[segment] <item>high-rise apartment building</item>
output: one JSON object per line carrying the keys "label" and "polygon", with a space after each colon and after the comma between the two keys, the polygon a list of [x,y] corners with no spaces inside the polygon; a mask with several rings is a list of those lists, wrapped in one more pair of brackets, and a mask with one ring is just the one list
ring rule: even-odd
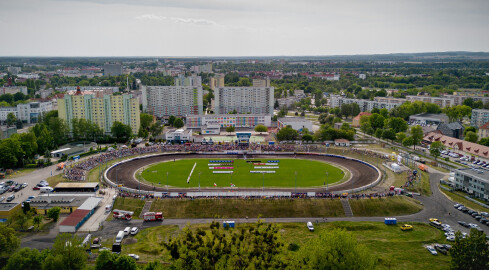
{"label": "high-rise apartment building", "polygon": [[489,110],[485,109],[474,109],[472,110],[471,121],[471,126],[478,128],[483,125],[489,122]]}
{"label": "high-rise apartment building", "polygon": [[274,87],[220,87],[215,89],[214,95],[215,99],[214,106],[216,114],[227,114],[235,111],[239,114],[262,114],[273,115],[274,95]]}
{"label": "high-rise apartment building", "polygon": [[201,76],[198,76],[194,74],[195,75],[189,76],[180,75],[174,78],[175,86],[193,86],[197,87],[202,86],[202,81]]}
{"label": "high-rise apartment building", "polygon": [[216,76],[212,77],[209,78],[209,85],[212,90],[213,90],[218,87],[223,87],[225,86],[224,81],[224,77],[226,77],[222,74],[216,74]]}
{"label": "high-rise apartment building", "polygon": [[18,119],[24,122],[29,124],[33,123],[37,123],[42,115],[52,110],[53,110],[53,105],[51,101],[47,102],[31,102],[23,104],[19,104],[15,107],[0,107],[0,121],[6,121],[8,114],[13,113],[16,117]]}
{"label": "high-rise apartment building", "polygon": [[84,95],[79,91],[74,95],[65,95],[64,99],[58,99],[58,113],[60,118],[65,120],[71,129],[73,119],[85,119],[97,124],[106,134],[110,134],[113,123],[117,121],[130,126],[132,130],[133,134],[137,134],[140,126],[140,118],[139,103],[137,98],[133,98],[131,94],[117,95],[104,95],[103,98],[97,98],[90,94]]}
{"label": "high-rise apartment building", "polygon": [[122,74],[122,65],[120,64],[111,64],[107,63],[103,65],[104,72],[104,76],[118,76]]}
{"label": "high-rise apartment building", "polygon": [[144,111],[159,118],[168,118],[169,116],[184,117],[188,115],[200,115],[203,111],[203,91],[201,86],[143,86],[142,95],[143,111]]}
{"label": "high-rise apartment building", "polygon": [[262,79],[253,79],[252,82],[253,87],[270,87],[270,78],[266,77],[268,78]]}

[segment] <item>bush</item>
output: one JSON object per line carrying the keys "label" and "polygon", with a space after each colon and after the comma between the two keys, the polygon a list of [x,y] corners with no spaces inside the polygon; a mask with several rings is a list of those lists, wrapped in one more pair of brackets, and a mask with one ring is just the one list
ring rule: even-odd
{"label": "bush", "polygon": [[24,165],[24,168],[36,168],[39,166],[36,164],[28,164]]}
{"label": "bush", "polygon": [[291,251],[295,251],[299,250],[300,246],[298,244],[294,243],[290,243],[288,246],[288,250]]}

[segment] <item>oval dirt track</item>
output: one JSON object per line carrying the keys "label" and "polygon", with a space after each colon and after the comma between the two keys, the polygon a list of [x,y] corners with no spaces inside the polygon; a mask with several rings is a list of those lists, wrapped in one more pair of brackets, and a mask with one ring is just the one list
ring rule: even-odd
{"label": "oval dirt track", "polygon": [[[135,172],[142,167],[152,164],[177,159],[208,158],[227,158],[238,159],[238,155],[222,155],[186,154],[162,154],[133,160],[122,163],[117,166],[110,168],[107,172],[108,179],[114,183],[123,184],[125,188],[139,189],[148,191],[167,192],[166,187],[157,187],[139,182],[134,177]],[[295,158],[323,161],[341,166],[347,169],[351,172],[351,180],[337,185],[329,186],[328,192],[346,191],[365,186],[375,181],[379,176],[377,170],[359,161],[330,156],[310,155],[266,155],[252,154],[254,155],[246,155],[247,159],[258,158],[267,158],[271,159],[276,158]],[[325,188],[297,188],[297,192],[325,192]],[[182,192],[197,191],[199,188],[170,188],[169,191],[174,192]],[[267,191],[287,191],[294,192],[295,188],[267,188]],[[200,191],[218,191],[229,190],[229,188],[201,188]],[[244,191],[258,191],[262,188],[239,188],[233,190]],[[163,176],[162,182],[165,181]]]}

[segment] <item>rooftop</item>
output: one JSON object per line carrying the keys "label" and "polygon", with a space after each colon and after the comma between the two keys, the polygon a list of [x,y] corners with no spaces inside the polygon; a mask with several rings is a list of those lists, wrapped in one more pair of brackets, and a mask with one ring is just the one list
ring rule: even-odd
{"label": "rooftop", "polygon": [[90,210],[87,210],[77,209],[60,223],[60,226],[75,226],[79,224],[90,212]]}
{"label": "rooftop", "polygon": [[9,211],[16,207],[19,203],[0,203],[0,211]]}
{"label": "rooftop", "polygon": [[475,178],[478,178],[482,180],[489,181],[489,170],[482,168],[475,169],[471,168],[465,168],[461,169],[457,169],[456,171],[461,172],[466,175],[469,175]]}
{"label": "rooftop", "polygon": [[300,117],[283,117],[285,118],[280,118],[277,120],[284,123],[285,122],[293,123],[292,122],[296,123],[297,122],[301,123],[306,122],[310,122],[310,121],[304,118]]}
{"label": "rooftop", "polygon": [[95,188],[97,185],[98,187],[98,182],[86,182],[82,183],[78,182],[61,182],[56,185],[55,188]]}
{"label": "rooftop", "polygon": [[78,207],[82,205],[90,196],[40,196],[31,200],[30,206],[40,209],[49,209],[56,206],[69,207]]}

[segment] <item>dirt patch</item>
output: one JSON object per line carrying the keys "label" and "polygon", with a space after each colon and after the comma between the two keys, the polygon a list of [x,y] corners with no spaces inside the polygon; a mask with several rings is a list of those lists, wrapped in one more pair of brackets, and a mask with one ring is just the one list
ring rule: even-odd
{"label": "dirt patch", "polygon": [[137,239],[133,238],[127,238],[123,240],[123,243],[126,244],[133,244],[137,243]]}

